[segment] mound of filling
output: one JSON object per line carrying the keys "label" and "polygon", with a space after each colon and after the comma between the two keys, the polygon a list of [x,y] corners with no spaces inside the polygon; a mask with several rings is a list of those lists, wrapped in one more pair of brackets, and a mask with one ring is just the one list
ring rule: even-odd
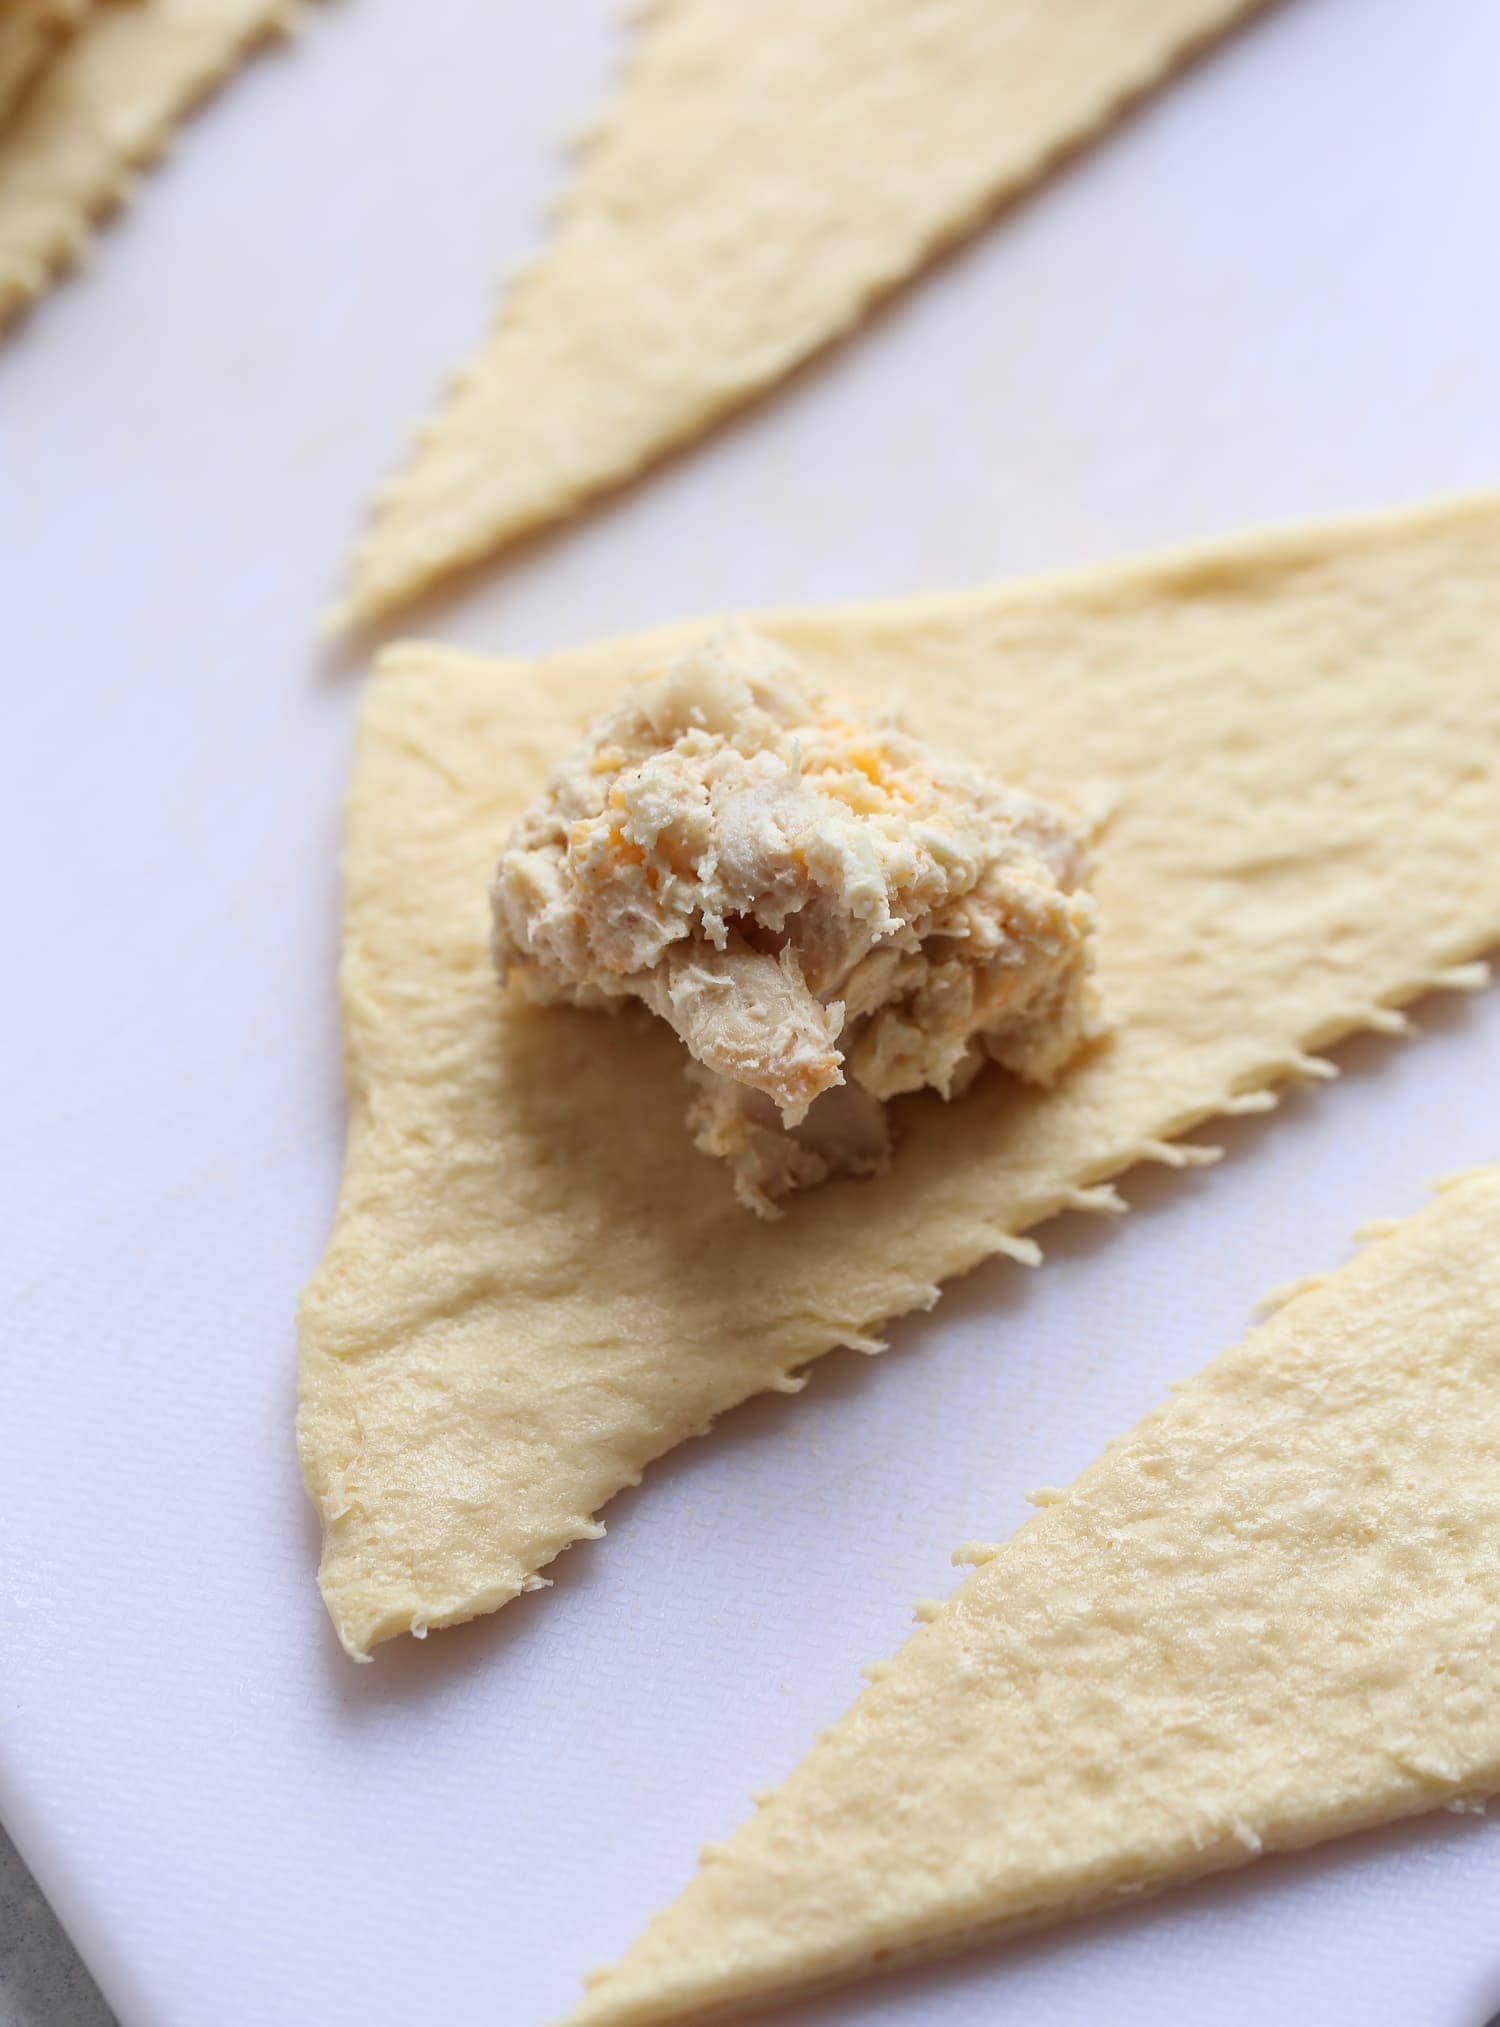
{"label": "mound of filling", "polygon": [[1091,978],[1094,923],[1082,822],[1059,807],[940,756],[889,719],[810,694],[799,668],[775,644],[747,635],[709,640],[638,684],[572,750],[514,829],[493,883],[494,949],[500,972],[537,1001],[605,1008],[636,998],[673,1027],[689,1051],[689,1125],[700,1149],[729,1161],[738,1199],[761,1215],[777,1215],[777,1198],[837,1175],[874,1175],[891,1159],[890,1099],[928,1087],[952,1099],[990,1059],[1028,1081],[1047,1084],[1103,1025]]}

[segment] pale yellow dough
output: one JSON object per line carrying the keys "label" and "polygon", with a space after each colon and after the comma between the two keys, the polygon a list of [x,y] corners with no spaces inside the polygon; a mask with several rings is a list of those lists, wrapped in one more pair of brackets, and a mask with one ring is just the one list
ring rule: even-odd
{"label": "pale yellow dough", "polygon": [[186,111],[224,79],[253,45],[290,26],[296,11],[291,0],[135,0],[94,9],[62,52],[40,74],[0,133],[0,330],[83,252],[94,223],[126,199],[136,170],[160,155]]}
{"label": "pale yellow dough", "polygon": [[644,11],[622,85],[582,156],[549,244],[507,292],[493,334],[455,378],[444,403],[422,427],[414,457],[380,495],[338,622],[367,622],[431,583],[624,479],[770,385],[859,320],[872,303],[1020,191],[1262,0],[741,0],[660,0]]}
{"label": "pale yellow dough", "polygon": [[830,692],[919,695],[925,735],[1039,794],[1115,793],[1116,810],[1096,854],[1100,990],[1119,1026],[1050,1092],[990,1073],[950,1107],[930,1093],[898,1101],[898,1158],[879,1180],[826,1184],[775,1226],[745,1217],[719,1164],[695,1152],[680,1129],[680,1045],[660,1021],[518,1005],[495,989],[487,886],[508,828],[586,723],[643,667],[703,624],[519,663],[413,644],[387,652],[365,697],[350,799],[342,986],[351,1119],[335,1234],[303,1302],[300,1439],[305,1475],[326,1527],[321,1584],[351,1654],[395,1633],[455,1622],[505,1604],[571,1541],[602,1532],[592,1514],[664,1451],[839,1343],[870,1344],[883,1319],[933,1301],[937,1283],[999,1250],[1027,1256],[1026,1228],[1067,1206],[1116,1207],[1105,1181],[1138,1160],[1205,1157],[1168,1141],[1207,1116],[1270,1105],[1269,1085],[1326,1068],[1306,1053],[1352,1029],[1399,1024],[1391,1008],[1435,985],[1474,982],[1464,965],[1500,938],[1500,497],[1369,522],[1311,529],[1033,586],[882,606],[757,617]]}
{"label": "pale yellow dough", "polygon": [[1287,1306],[1140,1424],[1002,1548],[960,1552],[981,1564],[728,1844],[713,1848],[698,1876],[571,2016],[572,2027],[638,2027],[747,2009],[920,1956],[944,1953],[1233,1865],[1500,1789],[1500,1168],[1451,1183],[1429,1208]]}

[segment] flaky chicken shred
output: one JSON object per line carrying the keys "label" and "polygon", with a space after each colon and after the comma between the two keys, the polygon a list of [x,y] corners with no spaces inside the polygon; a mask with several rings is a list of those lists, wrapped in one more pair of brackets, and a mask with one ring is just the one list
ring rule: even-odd
{"label": "flaky chicken shred", "polygon": [[800,670],[776,644],[747,634],[710,639],[637,683],[567,756],[510,837],[493,883],[494,949],[500,972],[535,1000],[604,1008],[634,997],[670,1023],[690,1052],[690,1125],[700,1149],[728,1160],[741,1202],[775,1216],[778,1198],[836,1175],[873,1175],[890,1162],[889,1099],[930,1086],[947,1099],[963,1091],[987,1057],[1029,1081],[1048,1083],[1104,1024],[1091,978],[1094,928],[1083,823],[1053,804],[943,759],[888,718],[810,695]]}

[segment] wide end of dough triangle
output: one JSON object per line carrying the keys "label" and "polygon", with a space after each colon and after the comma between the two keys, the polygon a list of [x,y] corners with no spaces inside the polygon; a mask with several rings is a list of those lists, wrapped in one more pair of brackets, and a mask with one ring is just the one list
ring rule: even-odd
{"label": "wide end of dough triangle", "polygon": [[1310,1289],[1175,1394],[976,1569],[727,1843],[706,1848],[699,1874],[613,1969],[596,1975],[567,2027],[660,2027],[754,2010],[877,1971],[993,1941],[1218,1871],[1438,1807],[1474,1807],[1500,1785],[1500,1169],[1459,1178],[1426,1209]]}
{"label": "wide end of dough triangle", "polygon": [[1263,1109],[1281,1083],[1327,1071],[1316,1051],[1345,1032],[1396,1025],[1394,1009],[1429,989],[1474,985],[1471,961],[1500,940],[1500,502],[1484,499],[1245,541],[1031,586],[872,607],[757,616],[826,689],[917,698],[923,735],[1051,794],[1107,786],[1116,806],[1098,850],[1101,982],[1118,1027],[1050,1093],[990,1074],[960,1101],[903,1100],[891,1174],[814,1191],[776,1226],[751,1219],[685,1133],[679,1045],[657,1022],[516,1008],[497,988],[489,955],[487,891],[500,841],[581,724],[704,622],[519,663],[408,644],[386,654],[364,703],[350,799],[342,989],[352,1123],[336,1230],[303,1304],[300,1447],[325,1534],[322,1584],[351,1644],[468,1618],[515,1595],[661,1454],[752,1393],[795,1388],[808,1363],[837,1344],[869,1344],[890,1317],[931,1304],[938,1284],[998,1252],[1029,1253],[1021,1237],[1061,1208],[1118,1208],[1100,1185],[1138,1162],[1204,1159],[1175,1138],[1215,1114]]}

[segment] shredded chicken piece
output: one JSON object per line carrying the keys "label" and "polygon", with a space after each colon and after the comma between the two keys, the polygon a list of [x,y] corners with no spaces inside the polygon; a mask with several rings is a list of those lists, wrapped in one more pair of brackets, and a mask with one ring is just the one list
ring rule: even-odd
{"label": "shredded chicken piece", "polygon": [[775,645],[746,634],[707,641],[640,683],[574,747],[517,826],[501,858],[493,889],[495,961],[533,1000],[605,1007],[636,997],[673,1026],[691,1054],[689,1122],[699,1148],[728,1160],[739,1199],[762,1215],[777,1215],[777,1198],[835,1175],[879,1173],[891,1159],[887,1100],[930,1086],[947,1099],[964,1090],[988,1057],[1028,1080],[1047,1084],[1104,1024],[1091,978],[1094,919],[1082,823],[1054,805],[942,759],[894,722],[806,694],[798,667]]}

